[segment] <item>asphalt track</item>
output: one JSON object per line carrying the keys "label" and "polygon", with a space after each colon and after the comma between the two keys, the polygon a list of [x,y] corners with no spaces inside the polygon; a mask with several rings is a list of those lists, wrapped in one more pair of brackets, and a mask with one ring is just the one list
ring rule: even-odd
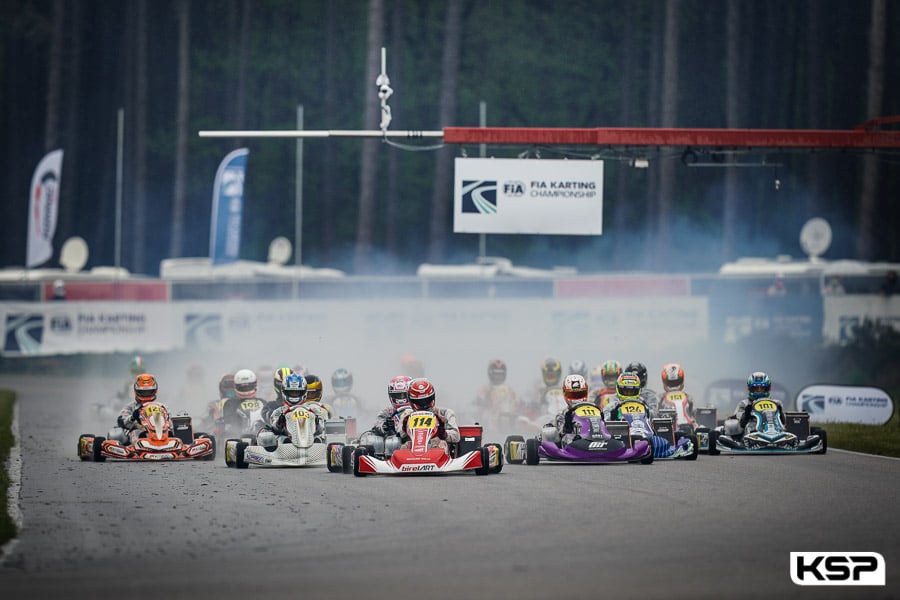
{"label": "asphalt track", "polygon": [[[228,469],[220,455],[215,462],[133,464],[80,462],[75,455],[77,434],[109,426],[89,421],[87,404],[102,384],[84,384],[70,396],[37,380],[6,377],[0,385],[18,390],[23,459],[21,501],[24,525],[20,538],[0,569],[0,598],[16,598],[271,598],[523,598],[900,598],[900,510],[900,461],[836,452],[821,456],[700,457],[696,462],[672,461],[650,465],[574,466],[566,465],[506,466],[501,474],[481,478],[473,475],[357,478],[316,469]],[[789,551],[876,551],[886,558],[888,585],[883,588],[797,587],[789,577]]]}

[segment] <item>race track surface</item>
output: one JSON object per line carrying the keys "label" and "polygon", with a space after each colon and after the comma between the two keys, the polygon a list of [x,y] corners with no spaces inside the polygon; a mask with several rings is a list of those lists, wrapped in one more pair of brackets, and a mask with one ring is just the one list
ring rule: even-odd
{"label": "race track surface", "polygon": [[[72,397],[63,397],[59,387],[32,379],[6,377],[0,385],[17,389],[23,459],[21,505],[25,528],[0,571],[0,597],[7,598],[201,598],[323,598],[517,598],[900,598],[900,461],[836,452],[821,456],[700,457],[696,462],[658,461],[651,465],[572,466],[568,465],[505,466],[502,473],[485,477],[471,475],[357,478],[316,469],[228,469],[220,453],[215,462],[152,463],[80,462],[75,452],[78,433],[104,433],[110,424],[90,418],[89,401],[115,387],[115,382],[84,382]],[[876,551],[886,558],[888,585],[884,588],[798,587],[789,578],[789,551]]]}

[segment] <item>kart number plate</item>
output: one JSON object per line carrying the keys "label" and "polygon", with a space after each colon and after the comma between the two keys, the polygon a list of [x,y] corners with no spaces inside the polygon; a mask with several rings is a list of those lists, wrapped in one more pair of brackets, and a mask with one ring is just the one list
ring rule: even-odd
{"label": "kart number plate", "polygon": [[593,406],[579,406],[574,409],[574,413],[579,416],[588,417],[596,417],[601,415],[600,410]]}
{"label": "kart number plate", "polygon": [[643,405],[637,402],[626,402],[619,408],[623,413],[632,414],[644,414],[645,410]]}
{"label": "kart number plate", "polygon": [[769,400],[762,400],[754,403],[754,409],[760,412],[777,410],[777,405],[773,402]]}

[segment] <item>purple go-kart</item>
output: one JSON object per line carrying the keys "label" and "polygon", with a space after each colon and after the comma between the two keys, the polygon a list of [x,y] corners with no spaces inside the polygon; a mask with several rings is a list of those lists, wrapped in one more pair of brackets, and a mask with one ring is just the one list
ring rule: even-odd
{"label": "purple go-kart", "polygon": [[519,464],[537,465],[542,458],[546,460],[583,463],[603,463],[639,461],[643,464],[652,464],[654,456],[652,439],[637,439],[630,436],[627,426],[622,430],[610,432],[601,417],[601,411],[593,404],[585,402],[576,405],[572,408],[576,439],[566,445],[558,437],[555,427],[547,427],[540,437],[525,439],[521,436],[509,436],[506,440],[505,447],[508,463]]}

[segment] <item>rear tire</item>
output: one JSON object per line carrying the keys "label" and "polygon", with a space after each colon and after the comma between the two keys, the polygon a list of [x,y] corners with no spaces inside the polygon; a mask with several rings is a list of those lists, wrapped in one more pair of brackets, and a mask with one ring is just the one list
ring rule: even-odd
{"label": "rear tire", "polygon": [[709,433],[709,437],[708,454],[712,456],[716,456],[720,454],[720,452],[717,447],[719,432],[715,430],[711,430]]}
{"label": "rear tire", "polygon": [[248,468],[249,464],[245,461],[245,449],[247,448],[247,444],[243,441],[239,441],[236,447],[235,456],[235,467],[239,469],[244,469]]}
{"label": "rear tire", "polygon": [[102,455],[102,445],[105,440],[105,437],[95,437],[93,441],[92,450],[92,459],[96,462],[103,462],[106,460],[106,456]]}
{"label": "rear tire", "polygon": [[353,455],[353,472],[354,476],[361,477],[367,476],[365,475],[367,474],[359,471],[361,456],[369,454],[365,447],[359,447],[354,450]]}
{"label": "rear tire", "polygon": [[345,445],[342,449],[342,472],[345,474],[349,474],[353,472],[354,458],[354,447],[349,445]]}
{"label": "rear tire", "polygon": [[529,465],[535,465],[539,464],[540,458],[538,450],[539,446],[539,442],[537,438],[531,438],[526,441],[526,453],[525,462]]}
{"label": "rear tire", "polygon": [[326,451],[326,462],[327,470],[332,473],[337,473],[342,471],[342,466],[335,461],[333,457],[339,452],[341,457],[343,454],[343,449],[344,445],[339,443],[328,443]]}

